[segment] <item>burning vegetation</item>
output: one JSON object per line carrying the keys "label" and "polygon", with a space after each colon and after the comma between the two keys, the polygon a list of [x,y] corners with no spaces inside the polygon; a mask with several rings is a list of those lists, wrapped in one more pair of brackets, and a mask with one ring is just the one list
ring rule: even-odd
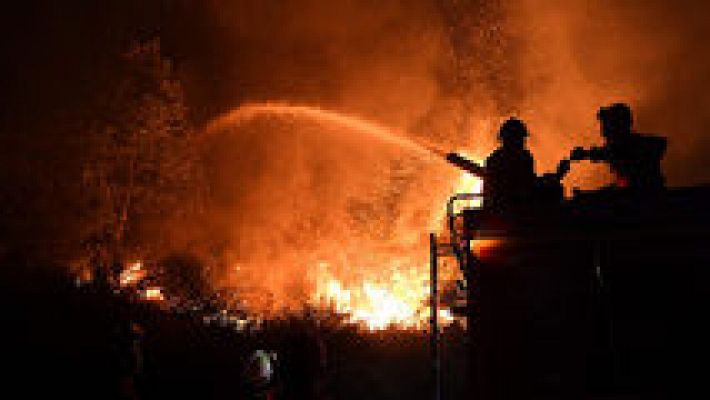
{"label": "burning vegetation", "polygon": [[[423,329],[429,316],[428,304],[429,284],[425,229],[440,231],[444,227],[444,200],[455,191],[481,191],[481,181],[464,173],[452,173],[432,151],[430,142],[422,146],[398,131],[359,117],[317,107],[274,102],[247,104],[223,115],[199,130],[188,125],[179,81],[172,77],[171,64],[161,58],[159,41],[139,45],[126,54],[127,79],[118,87],[115,102],[132,101],[115,111],[114,122],[96,131],[96,151],[85,163],[84,179],[90,213],[86,258],[78,269],[83,276],[107,276],[120,291],[135,291],[140,299],[172,304],[183,301],[208,303],[231,313],[249,313],[254,320],[274,318],[310,308],[329,310],[343,315],[346,321],[374,331],[391,327]],[[460,277],[455,265],[445,270],[445,283],[453,288]],[[440,320],[448,324],[454,319],[449,309],[441,309]],[[191,253],[192,262],[182,262],[176,252]]]}

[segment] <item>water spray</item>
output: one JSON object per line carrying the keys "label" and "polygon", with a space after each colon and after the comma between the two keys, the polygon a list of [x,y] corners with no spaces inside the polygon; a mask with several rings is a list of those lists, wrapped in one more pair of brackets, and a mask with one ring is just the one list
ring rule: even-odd
{"label": "water spray", "polygon": [[[348,321],[373,330],[395,325],[404,328],[424,328],[428,312],[423,302],[428,296],[428,290],[425,286],[426,277],[425,261],[380,249],[374,252],[377,260],[333,260],[332,269],[318,270],[316,277],[316,291],[308,296],[308,301],[319,304],[325,301],[338,312],[348,316]],[[294,104],[282,102],[245,103],[205,124],[198,140],[207,140],[211,137],[227,134],[246,135],[254,130],[248,129],[250,125],[262,121],[287,122],[303,122],[320,127],[334,139],[347,138],[357,143],[360,151],[369,152],[368,143],[378,148],[384,145],[389,145],[420,161],[429,163],[426,172],[419,171],[418,177],[426,177],[429,181],[451,169],[446,166],[448,153],[425,139],[413,139],[406,132],[384,126],[376,122],[354,115],[315,106]],[[341,278],[337,268],[344,266],[367,270],[378,263],[392,268],[391,277],[386,283],[366,273],[361,279]],[[424,224],[442,226],[440,219],[435,211],[430,217],[417,217],[417,228]],[[442,324],[448,324],[452,319],[443,308],[437,315]],[[318,261],[319,265],[330,265],[329,258],[331,254],[327,251],[323,261]],[[416,192],[416,200],[427,199],[427,194]],[[358,157],[346,158],[342,162],[360,162]],[[409,235],[410,226],[396,228]],[[340,132],[349,132],[357,135],[339,136]],[[435,205],[426,201],[426,210]],[[366,182],[374,181],[375,177],[367,177]],[[410,197],[404,197],[402,201],[411,201]],[[294,133],[298,131],[287,130],[283,133]],[[318,156],[320,150],[316,149],[314,156]],[[371,168],[380,168],[374,164]],[[384,272],[378,270],[378,276]],[[405,225],[411,223],[406,219]],[[291,169],[282,172],[290,173]],[[413,187],[409,190],[420,190]],[[338,246],[338,251],[344,250]],[[431,188],[437,187],[432,183]]]}
{"label": "water spray", "polygon": [[447,153],[432,143],[412,140],[404,133],[358,116],[313,106],[292,104],[284,102],[262,102],[260,103],[246,103],[231,111],[213,120],[205,126],[204,130],[207,134],[222,130],[226,127],[240,124],[261,116],[285,116],[310,119],[315,121],[336,124],[363,133],[387,143],[394,144],[413,151],[419,155],[429,159],[442,159],[446,158]]}

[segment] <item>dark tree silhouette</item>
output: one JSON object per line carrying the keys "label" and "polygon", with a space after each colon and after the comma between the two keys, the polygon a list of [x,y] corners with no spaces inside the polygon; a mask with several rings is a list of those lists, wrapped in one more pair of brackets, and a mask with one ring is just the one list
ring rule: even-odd
{"label": "dark tree silhouette", "polygon": [[199,211],[201,190],[200,169],[194,143],[195,131],[188,122],[183,87],[175,75],[172,63],[160,55],[160,41],[156,39],[135,45],[123,55],[123,79],[108,96],[103,111],[94,124],[96,132],[90,137],[89,154],[83,168],[85,209],[84,236],[104,249],[104,254],[113,260],[103,260],[102,265],[109,265],[136,248],[148,249],[162,239],[156,235],[150,235],[169,222]]}

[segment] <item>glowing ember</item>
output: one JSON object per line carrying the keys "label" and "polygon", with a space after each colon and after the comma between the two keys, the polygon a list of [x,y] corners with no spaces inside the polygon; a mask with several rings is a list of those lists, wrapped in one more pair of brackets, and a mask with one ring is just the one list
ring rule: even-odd
{"label": "glowing ember", "polygon": [[159,287],[150,287],[140,292],[141,298],[147,301],[161,301],[165,300],[165,298],[161,288]]}
{"label": "glowing ember", "polygon": [[127,288],[131,287],[135,289],[139,298],[146,301],[164,301],[165,297],[162,288],[155,286],[139,289],[139,285],[147,276],[148,272],[144,267],[143,262],[139,260],[128,264],[127,266],[119,275],[118,283],[123,288]]}
{"label": "glowing ember", "polygon": [[136,284],[145,278],[147,272],[143,269],[143,265],[141,261],[135,261],[137,262],[130,263],[125,269],[120,272],[119,279],[119,285],[122,287],[126,287],[131,286]]}

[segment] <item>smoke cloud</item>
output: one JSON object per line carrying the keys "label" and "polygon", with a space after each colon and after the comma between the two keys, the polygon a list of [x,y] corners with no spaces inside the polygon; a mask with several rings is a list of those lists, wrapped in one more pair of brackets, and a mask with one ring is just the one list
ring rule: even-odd
{"label": "smoke cloud", "polygon": [[[500,120],[514,113],[527,121],[532,131],[531,146],[538,160],[538,172],[549,170],[576,145],[590,145],[600,141],[594,116],[599,106],[614,101],[628,101],[634,108],[638,130],[669,136],[670,147],[664,166],[671,185],[695,184],[709,181],[702,155],[709,142],[704,130],[709,99],[705,89],[709,64],[706,43],[708,6],[692,1],[611,2],[514,0],[491,2],[459,2],[426,0],[374,2],[359,0],[332,2],[314,0],[278,2],[199,2],[166,9],[164,36],[188,81],[198,113],[204,120],[244,101],[280,100],[324,106],[357,114],[438,142],[455,149],[465,149],[482,159],[495,145],[495,131]],[[599,173],[607,170],[602,166],[576,165],[568,185],[589,187],[600,184]]]}
{"label": "smoke cloud", "polygon": [[[532,146],[542,165],[548,165],[563,156],[572,145],[598,143],[600,139],[594,116],[598,106],[612,102],[624,101],[633,105],[637,130],[668,136],[669,148],[663,165],[671,186],[707,183],[710,177],[704,157],[710,138],[706,132],[710,103],[707,88],[707,72],[710,68],[710,59],[704,38],[710,31],[707,24],[708,6],[701,2],[633,1],[544,1],[526,0],[511,5],[509,15],[510,26],[522,43],[520,79],[524,95],[521,101],[521,113],[530,124],[534,134]],[[574,184],[590,184],[590,178],[576,174]]]}

